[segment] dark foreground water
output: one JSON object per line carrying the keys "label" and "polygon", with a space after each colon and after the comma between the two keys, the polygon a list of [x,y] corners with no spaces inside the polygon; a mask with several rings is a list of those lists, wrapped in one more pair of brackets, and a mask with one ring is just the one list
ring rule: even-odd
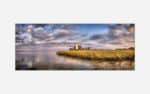
{"label": "dark foreground water", "polygon": [[18,46],[20,47],[16,47],[16,70],[134,70],[134,61],[93,61],[80,59],[67,57],[63,56],[59,56],[55,53],[59,50],[63,50],[65,49],[67,50],[69,48],[65,47],[54,47],[36,46]]}

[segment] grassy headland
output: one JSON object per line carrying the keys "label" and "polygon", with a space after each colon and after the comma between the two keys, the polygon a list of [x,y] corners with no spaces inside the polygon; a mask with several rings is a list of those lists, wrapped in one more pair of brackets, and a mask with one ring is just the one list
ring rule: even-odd
{"label": "grassy headland", "polygon": [[85,59],[96,60],[134,60],[134,50],[132,49],[121,49],[119,50],[72,50],[58,51],[57,54],[60,55],[73,57]]}

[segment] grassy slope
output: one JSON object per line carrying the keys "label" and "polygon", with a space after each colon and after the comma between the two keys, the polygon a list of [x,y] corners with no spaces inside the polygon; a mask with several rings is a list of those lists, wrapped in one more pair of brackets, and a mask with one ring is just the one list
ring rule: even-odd
{"label": "grassy slope", "polygon": [[86,59],[99,60],[134,60],[134,50],[68,50],[64,51],[58,51],[57,54],[60,55],[75,57],[80,58]]}

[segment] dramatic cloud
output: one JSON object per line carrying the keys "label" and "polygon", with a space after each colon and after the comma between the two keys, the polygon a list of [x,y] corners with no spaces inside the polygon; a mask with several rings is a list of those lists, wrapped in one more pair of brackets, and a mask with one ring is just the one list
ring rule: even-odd
{"label": "dramatic cloud", "polygon": [[55,39],[67,37],[72,34],[70,33],[72,32],[67,31],[69,30],[62,29],[58,29],[60,30],[55,31],[53,35],[54,38],[55,36]]}
{"label": "dramatic cloud", "polygon": [[[118,48],[116,47],[120,48],[118,47],[123,48],[134,47],[134,25],[130,24],[132,25],[112,25],[110,28],[109,32],[104,34],[95,34],[90,36],[89,40],[97,41],[99,44],[103,44],[104,49],[105,48],[108,48],[112,46],[112,48]],[[108,47],[105,46],[107,45]]]}
{"label": "dramatic cloud", "polygon": [[103,39],[104,37],[104,35],[99,34],[95,34],[96,35],[92,35],[90,38],[90,40],[94,40]]}
{"label": "dramatic cloud", "polygon": [[[16,39],[17,43],[21,42],[22,41],[24,43],[31,42],[38,43],[36,42],[42,43],[40,42],[51,43],[80,43],[82,46],[87,47],[95,48],[100,49],[109,49],[123,48],[134,47],[134,42],[135,42],[134,38],[135,28],[134,24],[35,24],[31,25],[27,24],[17,24],[16,27]],[[65,44],[68,45],[70,44]]]}
{"label": "dramatic cloud", "polygon": [[47,31],[46,33],[45,30],[41,27],[37,27],[39,28],[35,28],[33,31],[32,33],[31,31],[31,35],[34,36],[32,37],[39,40],[43,40],[49,38]]}

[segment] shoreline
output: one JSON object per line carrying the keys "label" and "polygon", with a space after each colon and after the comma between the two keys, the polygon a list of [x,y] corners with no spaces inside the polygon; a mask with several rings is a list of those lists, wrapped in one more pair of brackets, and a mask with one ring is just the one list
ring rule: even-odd
{"label": "shoreline", "polygon": [[134,50],[128,49],[123,49],[121,50],[71,50],[57,51],[56,53],[57,55],[70,57],[82,59],[89,60],[99,60],[106,61],[104,60],[109,61],[118,61],[127,60],[134,61]]}

